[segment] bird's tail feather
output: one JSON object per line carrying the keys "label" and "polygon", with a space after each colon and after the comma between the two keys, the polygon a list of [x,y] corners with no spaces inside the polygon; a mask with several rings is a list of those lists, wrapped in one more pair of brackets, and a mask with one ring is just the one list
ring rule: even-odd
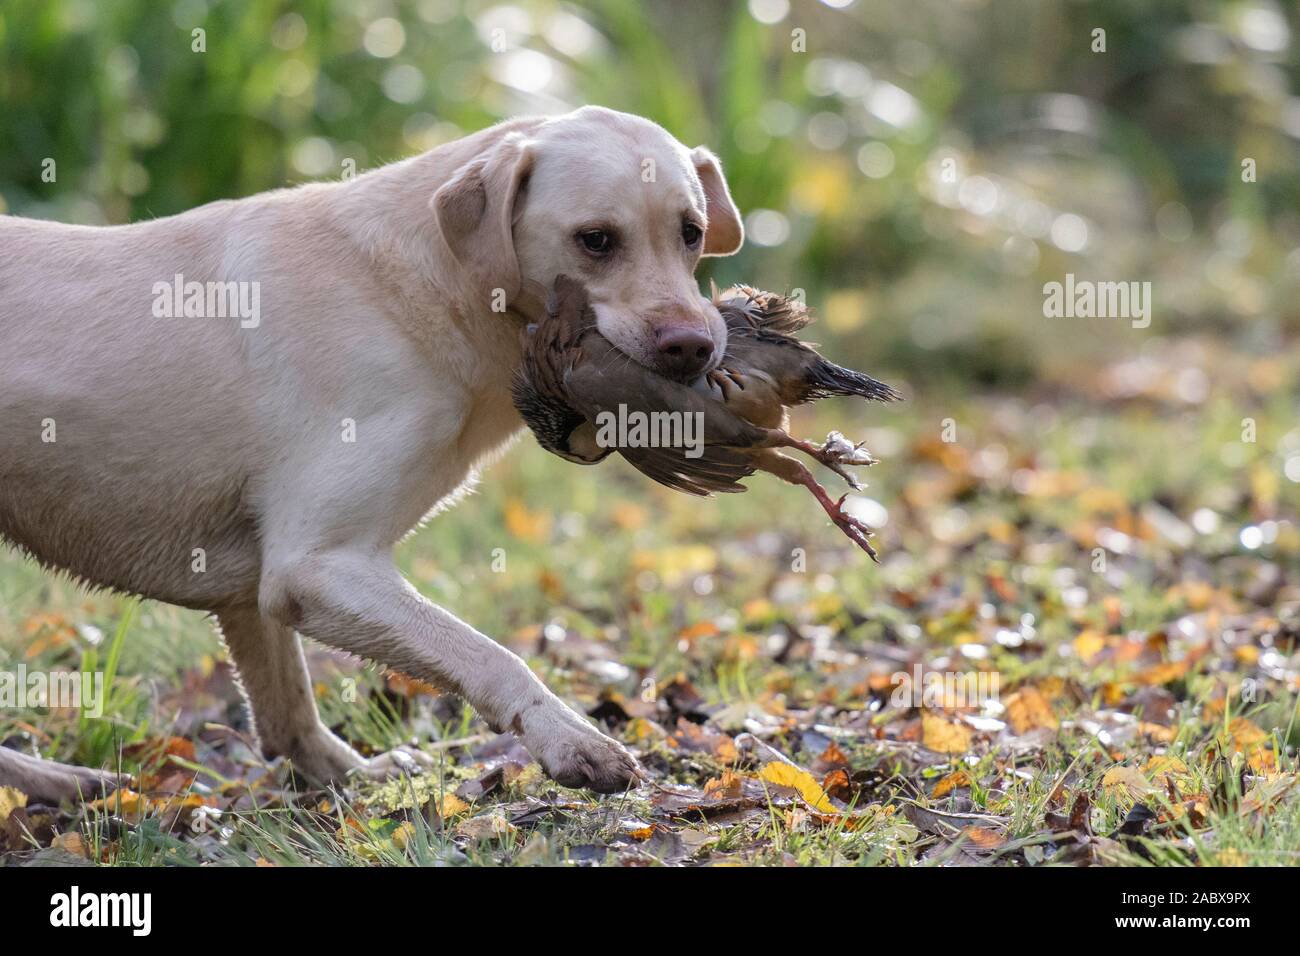
{"label": "bird's tail feather", "polygon": [[903,395],[894,388],[863,373],[842,367],[822,359],[815,363],[807,378],[811,390],[807,400],[814,400],[833,395],[846,396],[857,396],[870,400],[889,402],[902,400]]}

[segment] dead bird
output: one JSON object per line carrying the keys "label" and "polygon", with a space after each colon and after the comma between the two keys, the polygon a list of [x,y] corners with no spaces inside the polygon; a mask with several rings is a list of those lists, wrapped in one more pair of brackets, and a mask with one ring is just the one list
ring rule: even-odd
{"label": "dead bird", "polygon": [[[896,390],[868,376],[833,364],[792,335],[810,321],[806,307],[791,299],[739,286],[713,298],[728,327],[728,347],[719,367],[692,384],[673,381],[633,361],[599,334],[582,284],[561,275],[547,301],[545,317],[525,330],[523,358],[513,389],[515,404],[543,447],[571,461],[593,465],[614,450],[649,477],[669,487],[699,495],[746,490],[738,481],[761,470],[810,489],[833,522],[875,560],[869,528],[843,509],[844,496],[835,502],[802,463],[778,450],[785,447],[801,451],[840,474],[855,488],[861,487],[845,466],[871,465],[875,458],[834,431],[821,446],[787,434],[788,407],[832,395],[853,395],[886,402],[900,398]],[[612,440],[606,429],[631,411],[652,422],[697,424],[693,436],[682,427],[670,442]]]}

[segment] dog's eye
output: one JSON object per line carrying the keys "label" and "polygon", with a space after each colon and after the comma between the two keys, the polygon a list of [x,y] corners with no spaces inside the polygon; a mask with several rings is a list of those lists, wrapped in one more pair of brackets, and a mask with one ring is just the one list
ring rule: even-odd
{"label": "dog's eye", "polygon": [[703,233],[698,224],[688,221],[683,223],[682,230],[682,237],[684,242],[688,248],[693,248],[698,245]]}
{"label": "dog's eye", "polygon": [[578,240],[586,251],[592,254],[602,256],[609,254],[613,250],[614,242],[611,234],[603,230],[594,229],[584,231],[578,234]]}

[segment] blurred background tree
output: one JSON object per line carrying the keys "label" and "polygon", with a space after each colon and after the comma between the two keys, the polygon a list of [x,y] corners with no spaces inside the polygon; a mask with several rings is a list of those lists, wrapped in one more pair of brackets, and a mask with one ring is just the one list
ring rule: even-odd
{"label": "blurred background tree", "polygon": [[[86,223],[121,223],[395,160],[511,115],[596,103],[654,118],[688,144],[707,143],[720,153],[747,221],[749,242],[739,257],[707,262],[701,276],[806,290],[845,360],[923,371],[927,382],[1018,387],[1033,381],[1064,379],[1107,355],[1190,333],[1225,335],[1260,356],[1291,348],[1300,323],[1300,110],[1295,7],[1266,0],[910,0],[690,0],[492,3],[475,0],[175,0],[7,0],[0,12],[0,212]],[[1143,334],[1123,323],[1044,319],[1042,285],[1071,273],[1100,280],[1153,282],[1156,320]],[[1255,182],[1242,181],[1245,161],[1253,159]]]}

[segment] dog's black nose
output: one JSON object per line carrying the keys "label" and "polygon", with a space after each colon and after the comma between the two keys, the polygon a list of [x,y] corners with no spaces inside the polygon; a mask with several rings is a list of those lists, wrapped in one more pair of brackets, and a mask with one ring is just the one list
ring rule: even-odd
{"label": "dog's black nose", "polygon": [[681,379],[690,379],[703,372],[713,357],[714,347],[712,340],[704,331],[687,326],[676,325],[660,329],[657,334],[658,361],[663,373]]}

